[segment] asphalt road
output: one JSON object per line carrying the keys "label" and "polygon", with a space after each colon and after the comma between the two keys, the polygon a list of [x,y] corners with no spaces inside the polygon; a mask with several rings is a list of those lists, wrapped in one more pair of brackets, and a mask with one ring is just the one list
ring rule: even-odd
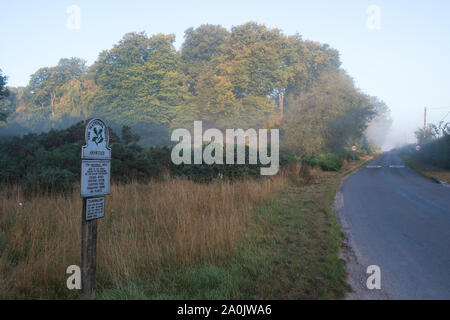
{"label": "asphalt road", "polygon": [[[426,299],[450,299],[450,187],[436,183],[421,176],[407,167],[398,155],[390,152],[381,155],[343,181],[335,203],[338,216],[347,238],[353,260],[348,265],[350,282],[357,292],[351,298]],[[378,265],[381,270],[381,290],[368,290],[365,283],[368,276],[365,269],[370,265]]]}

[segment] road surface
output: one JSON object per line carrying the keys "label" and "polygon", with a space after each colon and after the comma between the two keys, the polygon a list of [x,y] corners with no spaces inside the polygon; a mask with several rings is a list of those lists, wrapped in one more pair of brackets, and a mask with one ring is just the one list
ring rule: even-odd
{"label": "road surface", "polygon": [[[349,282],[356,291],[348,297],[353,299],[450,299],[450,186],[439,184],[423,177],[407,167],[399,156],[392,152],[388,152],[377,157],[364,167],[345,179],[336,197],[335,209],[346,236],[349,248],[344,257],[347,261],[347,267],[349,274]],[[381,290],[368,290],[366,284],[367,277],[366,270],[369,265],[378,265],[381,271]]]}

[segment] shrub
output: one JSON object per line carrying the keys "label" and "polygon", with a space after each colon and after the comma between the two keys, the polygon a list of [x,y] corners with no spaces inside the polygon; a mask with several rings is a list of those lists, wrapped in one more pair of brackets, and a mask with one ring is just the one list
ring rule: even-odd
{"label": "shrub", "polygon": [[[52,130],[47,133],[35,134],[29,134],[20,138],[16,137],[8,141],[0,142],[0,184],[19,184],[27,190],[60,191],[65,192],[71,190],[72,186],[80,178],[80,153],[81,147],[84,143],[84,123],[81,122],[64,130]],[[128,183],[134,180],[145,182],[152,178],[160,178],[167,174],[173,177],[182,177],[199,182],[208,182],[217,179],[236,180],[248,177],[260,177],[261,164],[237,164],[237,147],[235,147],[234,164],[192,164],[174,165],[171,160],[171,147],[153,147],[146,151],[134,142],[137,138],[128,138],[133,135],[127,128],[126,133],[127,138],[124,142],[110,129],[112,153],[111,170],[111,177],[112,181]],[[313,157],[303,158],[303,162],[318,166],[325,170],[339,170],[342,165],[342,158],[332,154],[322,154]],[[280,167],[284,167],[298,161],[297,156],[293,152],[280,151]],[[248,162],[249,147],[246,147],[246,162]],[[193,163],[194,150],[191,151],[192,159]],[[225,163],[226,152],[223,153]]]}
{"label": "shrub", "polygon": [[37,192],[45,192],[49,193],[57,191],[60,192],[71,192],[75,183],[77,179],[77,175],[70,171],[65,169],[55,168],[46,168],[39,172],[29,172],[25,177],[22,184],[26,193]]}
{"label": "shrub", "polygon": [[303,162],[312,166],[320,166],[321,169],[325,171],[337,171],[342,167],[343,161],[342,157],[334,154],[331,154],[327,153],[329,154],[324,154],[316,155],[309,157],[304,157],[302,160]]}
{"label": "shrub", "polygon": [[406,154],[410,156],[416,160],[421,162],[426,163],[445,169],[450,169],[450,135],[447,135],[428,143],[422,145],[420,151],[415,151],[415,143],[404,147],[400,150],[401,153]]}

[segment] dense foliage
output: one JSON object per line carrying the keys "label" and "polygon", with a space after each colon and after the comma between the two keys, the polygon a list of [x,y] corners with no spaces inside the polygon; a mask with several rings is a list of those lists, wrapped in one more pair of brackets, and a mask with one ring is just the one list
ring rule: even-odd
{"label": "dense foliage", "polygon": [[[19,184],[28,192],[71,191],[80,179],[81,161],[81,147],[84,143],[84,123],[80,122],[64,130],[51,130],[47,133],[35,134],[27,134],[20,138],[16,137],[8,141],[0,142],[0,186]],[[123,127],[121,138],[110,130],[110,144],[112,148],[111,175],[113,181],[128,183],[134,180],[146,182],[152,179],[163,179],[167,175],[187,178],[195,181],[204,182],[216,179],[237,179],[248,176],[260,177],[260,165],[239,165],[235,164],[213,165],[174,165],[171,160],[171,147],[152,147],[147,151],[137,144],[139,137],[131,131],[129,127]],[[280,156],[280,165],[287,165],[296,159],[293,155],[286,153]]]}
{"label": "dense foliage", "polygon": [[[280,128],[282,148],[303,156],[326,153],[345,153],[351,145],[355,144],[362,148],[368,145],[365,135],[366,129],[374,117],[383,136],[390,124],[387,107],[379,108],[381,102],[356,90],[352,80],[340,67],[339,53],[327,45],[302,39],[299,35],[287,36],[277,29],[271,29],[255,23],[247,23],[228,30],[220,26],[208,25],[187,29],[181,50],[177,51],[173,45],[175,36],[160,34],[149,36],[143,33],[127,33],[112,49],[101,52],[96,62],[88,68],[85,61],[77,58],[61,59],[57,66],[41,68],[32,75],[29,84],[23,88],[9,88],[10,95],[1,101],[2,109],[9,111],[8,124],[0,126],[0,134],[3,138],[63,128],[94,116],[105,118],[117,133],[125,125],[141,136],[140,144],[147,147],[169,145],[170,130],[181,127],[192,128],[193,120],[203,120],[204,128]],[[380,142],[373,139],[368,142]]]}
{"label": "dense foliage", "polygon": [[425,135],[423,129],[418,129],[416,132],[417,143],[420,147],[420,150],[416,150],[416,144],[411,144],[400,149],[401,152],[421,162],[445,169],[450,169],[450,123],[445,123],[441,122],[439,126],[428,124]]}

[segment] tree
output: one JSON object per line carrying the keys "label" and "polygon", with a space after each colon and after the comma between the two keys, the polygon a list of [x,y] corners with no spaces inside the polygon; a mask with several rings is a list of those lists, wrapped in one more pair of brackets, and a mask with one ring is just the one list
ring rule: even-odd
{"label": "tree", "polygon": [[[169,128],[191,127],[194,120],[204,120],[204,128],[280,128],[283,146],[304,155],[320,152],[342,152],[353,143],[367,144],[364,135],[366,131],[379,145],[390,123],[387,106],[382,102],[363,94],[356,89],[352,80],[340,67],[339,53],[325,44],[303,40],[300,35],[285,36],[280,30],[251,22],[233,27],[230,31],[220,26],[208,24],[186,30],[184,42],[179,52],[174,47],[174,34],[157,34],[149,37],[143,32],[125,34],[121,40],[111,48],[100,53],[94,64],[87,69],[85,61],[76,58],[60,60],[57,66],[38,69],[26,88],[11,89],[11,95],[1,104],[13,113],[8,117],[16,126],[16,131],[41,131],[70,125],[79,120],[98,116],[106,118],[116,132],[126,125],[123,137],[129,143],[137,142],[130,130],[142,137],[140,143],[146,145],[162,145],[170,143]],[[375,112],[379,115],[371,120]]]}
{"label": "tree", "polygon": [[238,98],[242,98],[249,95],[264,96],[275,96],[278,100],[280,109],[282,108],[282,100],[277,98],[282,97],[284,88],[291,77],[292,66],[288,64],[289,51],[289,44],[286,37],[284,37],[278,29],[269,29],[264,26],[253,23],[248,23],[233,28],[223,55],[220,60],[221,65],[218,66],[219,72],[229,76],[234,87],[233,89],[234,95]]}
{"label": "tree", "polygon": [[[71,58],[69,59],[60,59],[58,66],[41,68],[31,76],[30,81],[23,96],[25,107],[24,111],[31,114],[35,121],[35,125],[33,129],[37,131],[48,129],[49,124],[53,129],[59,121],[61,126],[62,118],[68,118],[72,112],[72,108],[79,108],[83,95],[79,89],[77,98],[73,95],[79,85],[83,80],[87,72],[86,61],[78,58]],[[69,90],[71,94],[70,98],[64,96]],[[75,120],[77,121],[82,117],[79,117]],[[65,104],[69,101],[69,105]],[[78,102],[75,105],[74,101]]]}
{"label": "tree", "polygon": [[54,112],[54,107],[61,93],[60,88],[71,79],[80,79],[82,75],[86,73],[86,63],[84,60],[76,58],[69,59],[61,59],[57,66],[41,68],[31,76],[30,83],[28,87],[32,96],[31,100],[36,106],[45,107],[49,107],[53,115]]}
{"label": "tree", "polygon": [[133,134],[131,128],[128,126],[123,126],[121,132],[122,140],[125,144],[136,143],[140,140],[140,136],[137,134]]}
{"label": "tree", "polygon": [[126,35],[112,50],[103,52],[91,70],[94,74],[95,83],[100,86],[96,111],[116,120],[128,122],[140,120],[152,122],[156,124],[168,124],[173,116],[176,108],[189,98],[184,76],[180,68],[179,55],[173,47],[174,35],[156,35],[149,38],[143,33],[132,33]]}
{"label": "tree", "polygon": [[[243,25],[232,28],[231,33],[226,33],[218,27],[206,26],[199,30],[187,30],[187,39],[190,43],[182,53],[186,55],[185,62],[197,61],[198,57],[205,57],[203,64],[196,62],[202,67],[201,72],[196,72],[194,77],[195,81],[193,110],[189,110],[190,114],[210,122],[211,126],[222,128],[232,125],[246,127],[259,126],[265,124],[270,115],[274,113],[277,106],[282,113],[284,102],[284,97],[287,85],[292,73],[292,65],[289,65],[291,52],[288,40],[278,29],[270,29],[252,22]],[[207,43],[221,44],[217,46],[211,51],[206,50],[196,51],[191,48],[203,39],[207,39]],[[217,33],[220,39],[216,41],[212,40]]]}
{"label": "tree", "polygon": [[435,125],[431,123],[427,125],[426,130],[424,135],[424,129],[422,128],[417,129],[414,133],[418,144],[421,145],[432,142],[434,140],[439,136],[439,128]]}
{"label": "tree", "polygon": [[286,107],[289,108],[289,103],[296,100],[298,96],[302,95],[312,88],[320,79],[323,74],[337,72],[341,64],[338,51],[331,48],[326,44],[322,44],[318,42],[308,41],[303,41],[300,35],[289,36],[290,45],[296,53],[290,56],[291,61],[290,62],[293,66],[293,75],[287,86],[286,99],[287,104]]}
{"label": "tree", "polygon": [[189,105],[191,97],[188,88],[186,78],[181,67],[180,55],[173,46],[174,35],[166,35],[160,34],[149,37],[143,32],[126,34],[121,41],[110,50],[102,52],[96,62],[90,69],[90,73],[98,87],[98,91],[93,101],[94,108],[92,112],[106,118],[120,126],[129,125],[143,137],[150,139],[162,135],[169,136],[167,132],[169,126],[176,115]]}
{"label": "tree", "polygon": [[229,36],[229,32],[224,28],[219,25],[204,24],[195,29],[191,27],[185,31],[184,40],[181,50],[181,58],[184,64],[184,69],[186,74],[189,78],[189,85],[191,92],[195,93],[195,86],[200,75],[206,70],[206,66],[210,63],[214,56],[218,54],[219,49]]}
{"label": "tree", "polygon": [[315,84],[292,102],[288,115],[282,125],[284,141],[283,148],[293,151],[300,155],[311,155],[330,152],[335,153],[343,153],[346,148],[362,138],[368,123],[374,115],[373,107],[368,97],[355,89],[352,79],[340,70],[335,72],[323,74]]}
{"label": "tree", "polygon": [[[1,103],[3,99],[9,95],[9,91],[6,87],[7,79],[7,77],[2,75],[2,72],[0,68],[0,103]],[[0,122],[6,122],[7,116],[7,114],[6,109],[5,111],[3,106],[0,110]]]}

